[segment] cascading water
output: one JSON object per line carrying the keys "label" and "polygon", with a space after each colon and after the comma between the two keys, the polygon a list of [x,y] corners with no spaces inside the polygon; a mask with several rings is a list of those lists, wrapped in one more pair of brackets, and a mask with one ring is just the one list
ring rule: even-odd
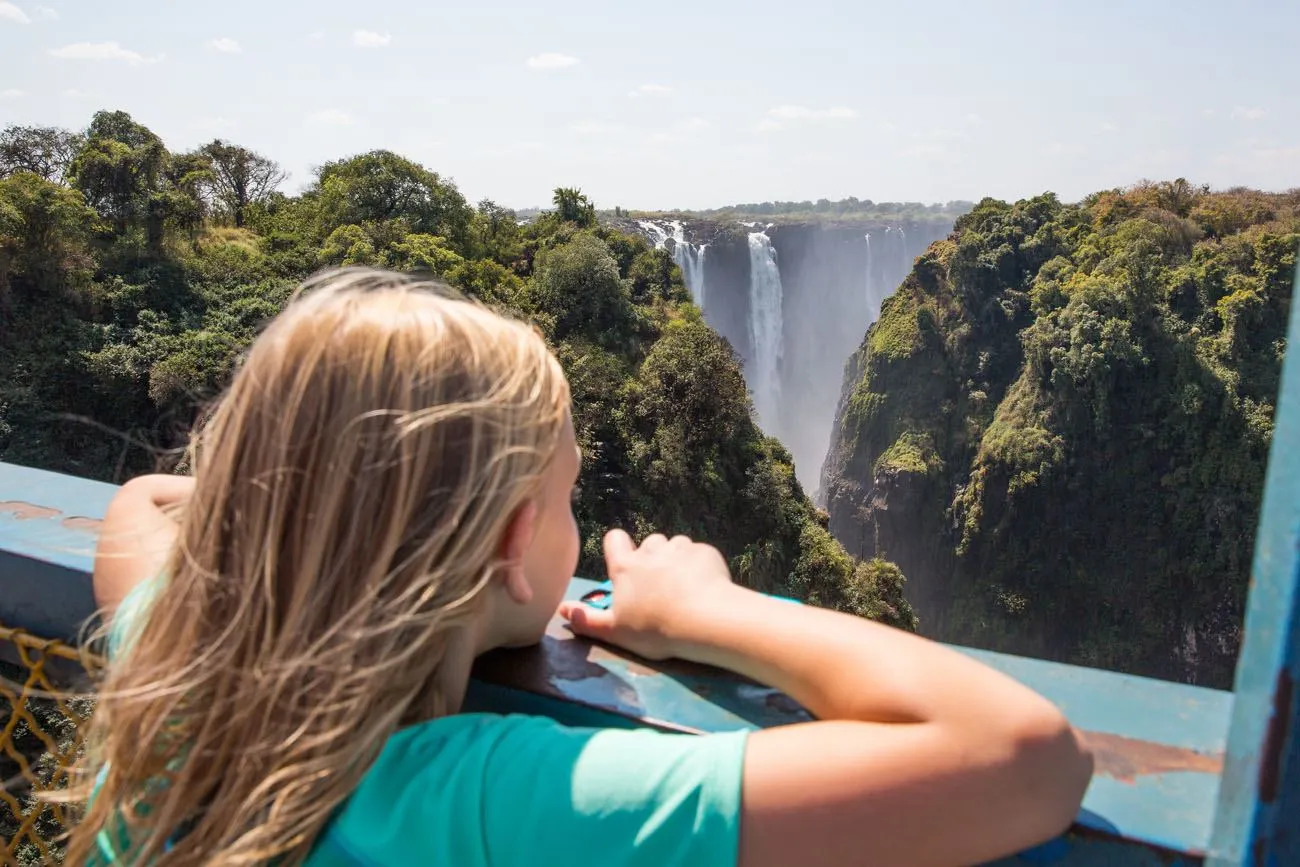
{"label": "cascading water", "polygon": [[675,261],[682,271],[684,280],[693,299],[698,306],[703,308],[705,303],[704,260],[708,244],[704,244],[697,247],[686,240],[684,227],[681,221],[674,220],[670,224],[672,231],[671,237],[674,242],[673,255]]}
{"label": "cascading water", "polygon": [[749,331],[753,357],[748,378],[754,394],[754,401],[760,424],[767,431],[775,430],[778,419],[780,392],[780,370],[783,351],[783,289],[775,251],[765,230],[748,233],[750,264],[750,286],[749,291],[750,313]]}
{"label": "cascading water", "polygon": [[866,260],[865,291],[867,306],[869,313],[878,313],[876,306],[877,303],[874,290],[873,279],[873,267],[871,241],[871,236],[869,232],[864,235],[866,246]]}
{"label": "cascading water", "polygon": [[704,262],[707,244],[695,246],[686,239],[685,228],[681,221],[675,219],[669,223],[670,231],[651,221],[638,221],[638,225],[645,231],[656,249],[666,249],[668,240],[673,240],[671,255],[682,272],[684,281],[695,303],[703,309],[705,301]]}
{"label": "cascading water", "polygon": [[638,221],[638,225],[647,233],[654,247],[659,248],[663,248],[668,237],[668,233],[661,227],[655,223],[650,221]]}

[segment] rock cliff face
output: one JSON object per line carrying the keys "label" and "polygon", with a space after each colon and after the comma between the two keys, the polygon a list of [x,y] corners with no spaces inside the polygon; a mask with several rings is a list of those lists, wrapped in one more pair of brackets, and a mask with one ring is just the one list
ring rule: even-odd
{"label": "rock cliff face", "polygon": [[[845,364],[880,311],[880,305],[910,271],[914,258],[952,229],[949,221],[885,223],[789,224],[641,221],[625,220],[621,227],[640,233],[674,251],[680,265],[702,261],[696,291],[708,323],[732,344],[742,359],[750,392],[772,396],[770,401],[758,401],[760,425],[766,433],[779,438],[794,456],[797,475],[805,490],[815,491],[827,449]],[[755,255],[774,255],[779,275],[779,287],[755,278]],[[765,233],[772,252],[756,253],[750,242],[751,233]],[[778,345],[764,345],[772,336],[772,314],[779,309]],[[757,370],[775,368],[775,382],[757,381]],[[676,227],[689,249],[678,251],[678,242],[671,237]],[[775,354],[775,366],[757,363]]]}
{"label": "rock cliff face", "polygon": [[1215,194],[1180,181],[1098,194],[1078,205],[1063,205],[1050,194],[1011,204],[987,200],[958,220],[951,237],[930,246],[891,296],[846,366],[820,488],[832,533],[853,556],[894,561],[908,577],[904,592],[927,636],[990,649],[1221,687],[1230,685],[1238,642],[1300,236],[1300,196],[1237,190]]}

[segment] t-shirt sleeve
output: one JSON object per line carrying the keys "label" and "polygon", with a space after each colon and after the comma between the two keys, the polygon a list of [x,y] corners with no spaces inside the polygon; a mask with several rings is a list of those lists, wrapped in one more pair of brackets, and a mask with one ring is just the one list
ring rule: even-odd
{"label": "t-shirt sleeve", "polygon": [[484,768],[483,820],[489,867],[516,867],[561,863],[569,867],[675,867],[681,865],[732,867],[737,863],[742,777],[746,732],[705,735],[668,734],[647,730],[565,728],[546,719],[514,724],[496,743]]}
{"label": "t-shirt sleeve", "polygon": [[[465,714],[450,716],[395,734],[327,834],[318,855],[337,854],[339,864],[455,864],[464,867],[680,867],[733,867],[737,861],[742,771],[747,732],[693,736],[643,730],[570,728],[543,717]],[[310,861],[312,867],[335,861]]]}
{"label": "t-shirt sleeve", "polygon": [[120,601],[110,621],[107,639],[107,654],[110,661],[129,647],[134,633],[142,624],[157,589],[160,579],[152,578],[138,582]]}

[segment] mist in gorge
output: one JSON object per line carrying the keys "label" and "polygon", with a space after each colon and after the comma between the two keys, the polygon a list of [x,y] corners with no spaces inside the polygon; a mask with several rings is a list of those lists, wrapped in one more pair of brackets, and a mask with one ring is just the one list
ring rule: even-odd
{"label": "mist in gorge", "polygon": [[707,322],[731,343],[740,357],[760,428],[790,449],[800,483],[814,495],[827,451],[845,363],[878,315],[883,301],[911,270],[913,260],[934,241],[946,236],[968,203],[952,203],[938,208],[915,205],[869,206],[877,212],[864,214],[864,205],[849,199],[838,214],[809,218],[795,209],[812,203],[780,203],[793,215],[734,212],[720,216],[674,215],[615,220],[671,254]]}

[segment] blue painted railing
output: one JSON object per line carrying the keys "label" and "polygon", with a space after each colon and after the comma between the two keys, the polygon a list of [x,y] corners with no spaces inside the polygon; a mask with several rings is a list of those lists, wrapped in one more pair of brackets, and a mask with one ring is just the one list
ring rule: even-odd
{"label": "blue painted railing", "polygon": [[[1285,360],[1241,652],[1233,693],[1005,655],[965,650],[1053,699],[1085,735],[1096,757],[1096,772],[1073,830],[1060,839],[1000,863],[999,867],[1048,863],[1061,866],[1196,864],[1271,867],[1300,866],[1300,695],[1295,688],[1300,664],[1300,352]],[[805,712],[785,696],[721,671],[679,663],[649,663],[577,638],[556,621],[538,647],[490,654],[477,662],[469,696],[470,709],[542,713],[572,724],[643,726],[698,733],[787,724],[807,718]],[[114,486],[0,463],[0,626],[19,627],[48,638],[73,639],[93,612],[89,577],[98,525]],[[1292,304],[1289,345],[1300,345],[1300,304]],[[576,597],[595,587],[594,583],[575,578],[569,596]]]}

